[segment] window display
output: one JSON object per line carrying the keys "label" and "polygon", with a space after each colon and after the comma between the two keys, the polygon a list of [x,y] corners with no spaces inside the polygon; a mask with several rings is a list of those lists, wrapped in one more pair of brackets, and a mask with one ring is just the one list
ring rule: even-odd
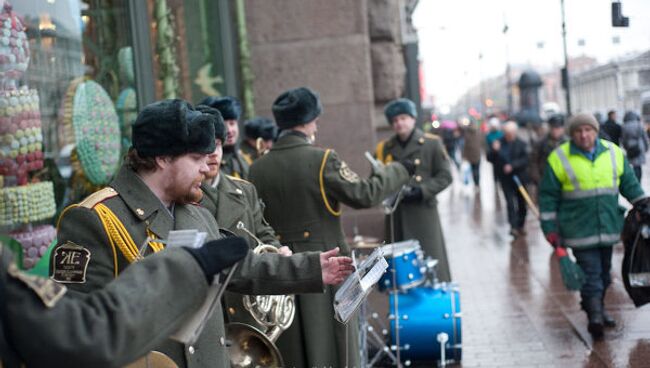
{"label": "window display", "polygon": [[130,42],[126,0],[37,0],[1,1],[0,20],[0,183],[2,197],[0,203],[0,229],[22,244],[23,252],[23,267],[31,268],[45,252],[55,236],[54,221],[56,213],[69,203],[77,202],[96,189],[106,185],[117,171],[123,153],[131,142],[123,137],[128,136],[137,108],[137,95],[134,86],[133,57]]}

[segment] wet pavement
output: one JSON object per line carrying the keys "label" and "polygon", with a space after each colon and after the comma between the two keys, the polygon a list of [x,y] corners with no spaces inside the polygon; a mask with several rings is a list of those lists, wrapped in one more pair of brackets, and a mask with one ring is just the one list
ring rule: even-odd
{"label": "wet pavement", "polygon": [[[481,192],[475,192],[473,186],[463,186],[456,177],[453,186],[439,195],[439,209],[446,238],[453,279],[459,285],[462,308],[462,363],[452,366],[466,367],[650,367],[650,307],[635,308],[624,290],[620,272],[623,253],[622,244],[615,247],[613,259],[612,284],[606,297],[606,308],[618,323],[617,327],[606,330],[604,341],[593,341],[586,329],[586,315],[579,308],[579,293],[566,291],[562,283],[557,261],[542,234],[537,221],[529,211],[525,236],[514,241],[510,234],[502,191],[496,199],[490,164],[482,163]],[[373,295],[371,299],[381,314],[385,307],[385,297]]]}

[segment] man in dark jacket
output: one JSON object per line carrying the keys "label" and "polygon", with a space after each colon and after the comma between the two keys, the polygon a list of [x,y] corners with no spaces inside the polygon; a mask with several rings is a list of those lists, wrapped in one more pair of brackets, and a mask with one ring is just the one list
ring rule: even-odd
{"label": "man in dark jacket", "polygon": [[487,159],[495,165],[499,180],[502,186],[507,205],[508,220],[511,227],[510,234],[516,238],[525,234],[524,227],[527,212],[526,203],[523,197],[519,192],[513,178],[516,175],[524,184],[528,182],[528,174],[527,174],[529,159],[526,144],[516,136],[518,128],[517,123],[510,121],[503,126],[504,136],[498,140],[493,142],[491,151],[488,154]]}
{"label": "man in dark jacket", "polygon": [[636,177],[639,182],[641,182],[642,172],[642,168],[646,161],[646,153],[650,146],[650,141],[638,114],[633,111],[627,111],[623,118],[624,124],[622,128],[621,145],[625,148],[628,160],[634,171]]}
{"label": "man in dark jacket", "polygon": [[545,137],[536,144],[533,150],[531,160],[531,167],[530,172],[532,181],[538,186],[545,170],[547,158],[555,148],[568,139],[565,133],[564,123],[565,121],[564,116],[560,114],[556,114],[551,116],[548,120],[549,131]]}
{"label": "man in dark jacket", "polygon": [[622,132],[621,126],[617,123],[616,118],[616,110],[610,110],[607,115],[607,120],[603,124],[600,130],[600,134],[601,138],[605,139],[619,145]]}

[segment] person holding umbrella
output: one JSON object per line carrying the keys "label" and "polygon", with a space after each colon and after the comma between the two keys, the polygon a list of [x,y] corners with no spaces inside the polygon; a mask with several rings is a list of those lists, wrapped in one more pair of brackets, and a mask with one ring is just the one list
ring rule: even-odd
{"label": "person holding umbrella", "polygon": [[619,242],[623,223],[623,214],[618,204],[618,193],[622,194],[632,205],[646,197],[631,167],[622,151],[617,145],[602,139],[598,139],[599,124],[591,114],[578,114],[570,119],[568,127],[571,141],[563,143],[550,154],[547,163],[547,167],[541,180],[539,201],[541,226],[547,240],[555,248],[567,247],[571,248],[578,264],[585,273],[585,281],[580,290],[581,296],[581,305],[588,318],[588,330],[596,340],[603,337],[603,328],[615,326],[615,320],[605,312],[603,302],[606,291],[611,281],[610,272],[613,245]]}

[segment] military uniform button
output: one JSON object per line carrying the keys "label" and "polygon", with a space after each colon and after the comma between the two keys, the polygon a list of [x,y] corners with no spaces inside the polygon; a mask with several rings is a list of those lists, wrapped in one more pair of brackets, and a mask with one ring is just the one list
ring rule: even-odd
{"label": "military uniform button", "polygon": [[419,144],[424,144],[425,142],[425,141],[424,137],[421,137],[418,141]]}
{"label": "military uniform button", "polygon": [[305,231],[303,234],[304,239],[305,238],[309,238],[310,234],[310,233],[309,231]]}
{"label": "military uniform button", "polygon": [[136,212],[139,216],[143,216],[144,215],[144,211],[140,208],[138,208],[137,207]]}
{"label": "military uniform button", "polygon": [[236,311],[235,308],[231,307],[228,308],[228,312],[230,315],[234,315]]}
{"label": "military uniform button", "polygon": [[414,161],[414,163],[416,166],[421,164],[421,160],[416,158]]}
{"label": "military uniform button", "polygon": [[188,348],[188,352],[191,354],[194,354],[195,352],[195,348],[193,346],[189,346]]}
{"label": "military uniform button", "polygon": [[221,346],[225,346],[225,344],[226,342],[224,337],[222,335],[219,339],[219,341],[221,345]]}
{"label": "military uniform button", "polygon": [[244,192],[240,189],[238,188],[237,187],[236,192],[238,195],[242,195],[243,193]]}
{"label": "military uniform button", "polygon": [[415,176],[415,180],[416,182],[420,182],[422,181],[422,177],[420,175],[416,175],[418,176]]}

